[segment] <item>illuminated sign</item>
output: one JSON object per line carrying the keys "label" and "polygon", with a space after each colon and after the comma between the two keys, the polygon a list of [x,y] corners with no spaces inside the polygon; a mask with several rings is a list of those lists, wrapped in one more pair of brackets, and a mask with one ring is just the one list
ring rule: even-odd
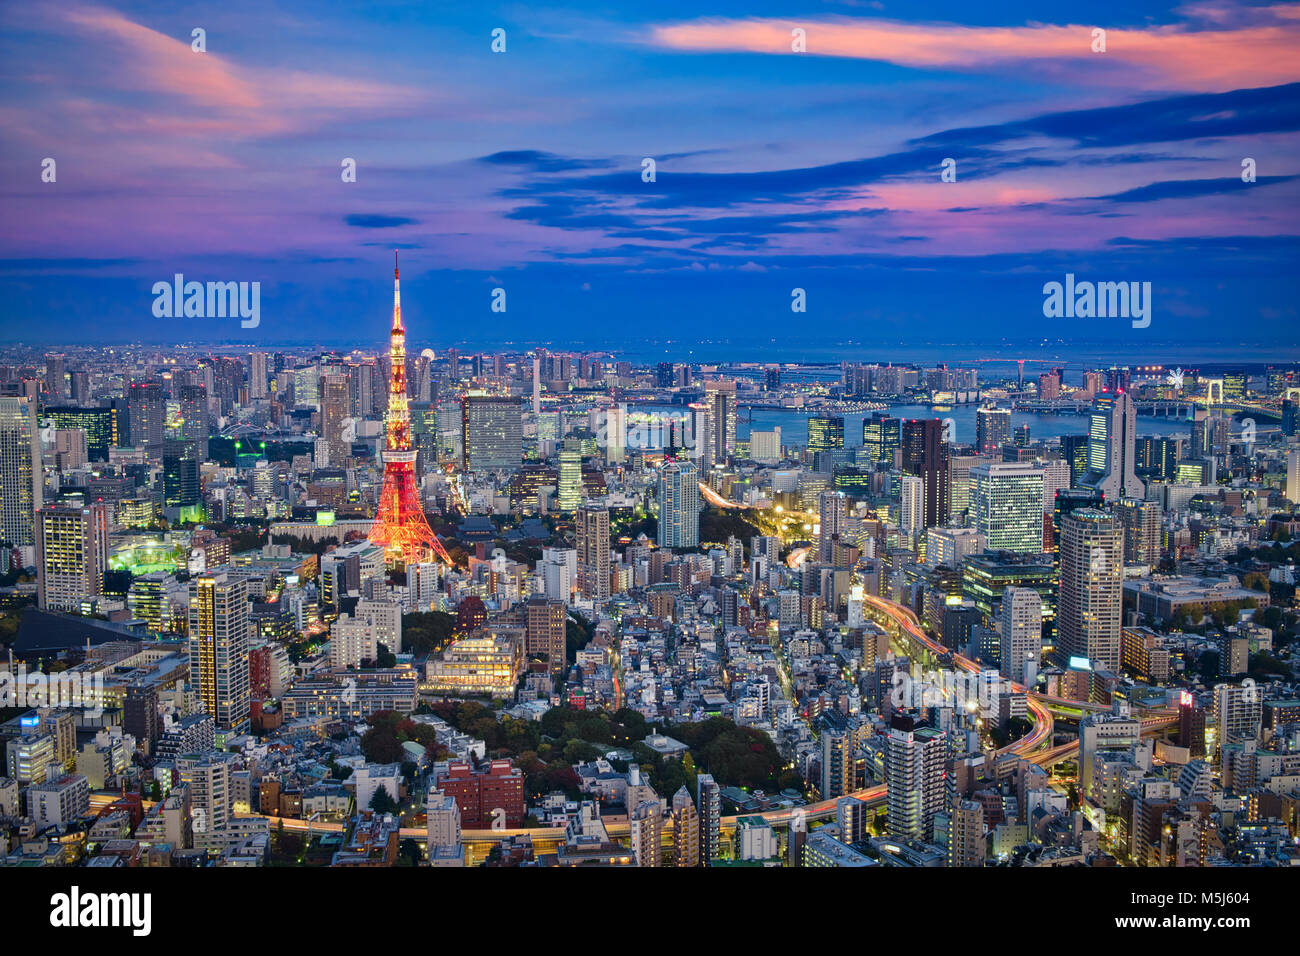
{"label": "illuminated sign", "polygon": [[1089,659],[1085,657],[1072,656],[1069,661],[1069,668],[1079,670],[1092,670]]}
{"label": "illuminated sign", "polygon": [[1192,706],[1193,702],[1193,695],[1187,691],[1181,691],[1179,700],[1180,706],[1186,706],[1184,707]]}
{"label": "illuminated sign", "polygon": [[316,515],[316,523],[320,526],[329,526],[335,523],[335,511],[318,511]]}

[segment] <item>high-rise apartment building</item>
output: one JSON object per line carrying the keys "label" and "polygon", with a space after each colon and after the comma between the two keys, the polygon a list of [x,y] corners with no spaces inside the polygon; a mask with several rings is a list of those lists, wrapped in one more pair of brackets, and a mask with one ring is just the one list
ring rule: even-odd
{"label": "high-rise apartment building", "polygon": [[248,378],[249,398],[254,401],[267,398],[269,394],[268,387],[268,365],[266,352],[255,352],[249,354]]}
{"label": "high-rise apartment building", "polygon": [[979,453],[1000,456],[1003,445],[1011,441],[1011,413],[1008,409],[990,408],[979,408],[976,413],[976,448]]}
{"label": "high-rise apartment building", "polygon": [[31,397],[0,397],[0,538],[14,546],[29,546],[35,543],[34,515],[43,505],[43,485],[40,440],[36,416],[36,402]]}
{"label": "high-rise apartment building", "polygon": [[159,448],[163,442],[165,423],[165,405],[161,384],[157,382],[133,382],[128,385],[126,393],[129,423],[129,440],[132,447]]}
{"label": "high-rise apartment building", "polygon": [[1161,552],[1161,526],[1162,510],[1159,502],[1152,500],[1125,499],[1116,503],[1114,509],[1123,529],[1124,547],[1124,565],[1154,568],[1159,563]]}
{"label": "high-rise apartment building", "polygon": [[699,773],[697,779],[697,810],[699,818],[700,862],[702,866],[711,866],[719,857],[721,833],[721,789],[711,774]]}
{"label": "high-rise apartment building", "polygon": [[176,757],[175,766],[181,782],[189,790],[190,818],[196,845],[200,845],[209,839],[220,839],[220,835],[226,831],[235,815],[235,796],[231,778],[236,754],[212,752],[183,755]]}
{"label": "high-rise apartment building", "polygon": [[1097,509],[1080,507],[1061,519],[1060,576],[1057,621],[1058,635],[1057,654],[1063,664],[1072,658],[1084,659],[1095,669],[1119,670],[1121,661],[1121,626],[1123,555],[1122,530],[1113,515]]}
{"label": "high-rise apartment building", "polygon": [[623,462],[626,458],[627,438],[627,406],[622,402],[603,409],[604,446],[607,464],[615,465]]}
{"label": "high-rise apartment building", "polygon": [[565,670],[566,665],[566,638],[567,604],[562,601],[539,598],[531,598],[526,605],[525,654],[529,657],[547,661],[552,672]]}
{"label": "high-rise apartment building", "polygon": [[43,609],[77,612],[84,599],[96,597],[103,593],[103,575],[107,567],[108,509],[101,501],[84,507],[44,507],[35,514],[36,555],[38,572],[38,604]]}
{"label": "high-rise apartment building", "polygon": [[781,434],[781,426],[776,426],[770,430],[763,430],[753,429],[750,433],[750,458],[758,464],[776,464],[780,462],[782,457]]}
{"label": "high-rise apartment building", "polygon": [[349,377],[342,373],[332,373],[321,376],[320,399],[321,432],[326,444],[329,466],[342,467],[351,456],[351,442],[347,432],[348,421],[351,416],[351,399]]}
{"label": "high-rise apartment building", "polygon": [[1213,711],[1214,721],[1217,727],[1217,738],[1220,746],[1258,740],[1262,724],[1262,703],[1260,690],[1251,683],[1236,684],[1225,683],[1214,686]]}
{"label": "high-rise apartment building", "polygon": [[983,867],[986,856],[985,816],[983,803],[971,800],[959,800],[949,811],[948,865],[952,867]]}
{"label": "high-rise apartment building", "polygon": [[899,527],[908,544],[915,542],[916,538],[924,529],[925,488],[924,479],[918,476],[904,475],[899,482],[900,498]]}
{"label": "high-rise apartment building", "polygon": [[250,687],[249,654],[250,629],[248,585],[246,579],[228,572],[207,572],[192,578],[190,584],[189,633],[189,677],[219,731],[238,733],[248,729],[250,714]]}
{"label": "high-rise apartment building", "polygon": [[1300,505],[1300,448],[1291,448],[1287,454],[1286,489],[1286,497],[1293,504]]}
{"label": "high-rise apartment building", "polygon": [[856,736],[850,729],[826,727],[821,736],[821,796],[824,800],[843,796],[853,791],[855,779]]}
{"label": "high-rise apartment building", "polygon": [[662,844],[663,816],[658,800],[644,799],[629,809],[629,840],[636,864],[640,867],[660,867],[662,858]]}
{"label": "high-rise apartment building", "polygon": [[1000,673],[1010,680],[1031,688],[1036,680],[1042,649],[1042,609],[1041,596],[1038,591],[1030,588],[1008,587],[1002,595],[1000,616]]}
{"label": "high-rise apartment building", "polygon": [[609,599],[611,592],[609,510],[601,504],[590,503],[579,509],[577,516],[577,541],[579,590],[583,597],[599,604]]}
{"label": "high-rise apartment building", "polygon": [[660,471],[657,484],[659,508],[657,538],[659,546],[665,548],[692,548],[698,546],[700,505],[699,473],[690,461],[678,460],[666,462]]}
{"label": "high-rise apartment building", "polygon": [[674,865],[678,867],[700,867],[700,820],[698,812],[688,790],[684,785],[674,795],[671,805],[671,813],[673,825],[673,839]]}
{"label": "high-rise apartment building", "polygon": [[714,464],[726,461],[735,454],[736,444],[737,398],[735,381],[715,379],[705,383],[705,400],[708,423],[708,447],[701,455],[704,467],[710,467]]}
{"label": "high-rise apartment building", "polygon": [[845,535],[847,522],[847,501],[841,493],[830,489],[819,494],[818,560],[824,563],[832,561],[834,543],[837,538]]}
{"label": "high-rise apartment building", "polygon": [[887,789],[887,816],[890,835],[901,839],[933,841],[935,834],[935,817],[942,813],[945,805],[946,784],[945,775],[947,742],[944,732],[930,726],[918,725],[910,717],[897,716],[887,738],[885,765]]}

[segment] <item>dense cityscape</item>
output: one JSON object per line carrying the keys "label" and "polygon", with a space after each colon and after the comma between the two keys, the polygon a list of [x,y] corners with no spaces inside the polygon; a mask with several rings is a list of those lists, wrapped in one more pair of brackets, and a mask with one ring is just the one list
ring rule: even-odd
{"label": "dense cityscape", "polygon": [[[515,947],[551,929],[729,945],[764,945],[775,928],[815,926],[815,944],[914,941],[1020,949],[1139,931],[1293,936],[1288,872],[1300,874],[1300,232],[1300,7],[1275,0],[1140,3],[697,0],[592,4],[78,0],[1,6],[0,235],[0,872],[15,925],[62,945],[153,937],[170,948],[270,932],[297,947],[445,943],[452,926]],[[505,870],[546,869],[594,882],[545,910],[504,893]],[[870,902],[837,926],[823,916],[843,892]],[[738,889],[737,906],[691,891],[693,882]],[[930,926],[930,906],[967,917]]]}
{"label": "dense cityscape", "polygon": [[463,355],[408,346],[396,270],[388,349],[339,352],[133,347],[6,350],[0,381],[5,776],[0,781],[0,865],[78,867],[1116,867],[1294,866],[1300,850],[1300,700],[1293,536],[1300,530],[1299,366],[1169,369],[1159,363],[984,373],[977,364],[629,363],[615,354],[551,350]]}

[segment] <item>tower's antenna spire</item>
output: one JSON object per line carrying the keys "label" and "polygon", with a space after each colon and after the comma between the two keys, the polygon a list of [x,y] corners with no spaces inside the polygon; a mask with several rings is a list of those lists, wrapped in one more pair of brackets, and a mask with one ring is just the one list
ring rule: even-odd
{"label": "tower's antenna spire", "polygon": [[398,250],[396,249],[394,250],[395,264],[395,279],[399,277],[398,262]]}

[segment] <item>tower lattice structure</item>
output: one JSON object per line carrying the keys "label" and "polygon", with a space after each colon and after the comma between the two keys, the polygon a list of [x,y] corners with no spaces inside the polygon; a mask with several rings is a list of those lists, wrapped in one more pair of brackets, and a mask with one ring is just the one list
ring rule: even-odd
{"label": "tower lattice structure", "polygon": [[406,373],[405,329],[401,317],[399,273],[395,255],[393,318],[390,341],[391,372],[386,427],[386,446],[384,456],[384,479],[377,516],[369,535],[370,542],[384,547],[387,564],[392,567],[424,562],[435,556],[449,566],[452,561],[429,525],[418,492],[415,471],[416,453],[412,447]]}

